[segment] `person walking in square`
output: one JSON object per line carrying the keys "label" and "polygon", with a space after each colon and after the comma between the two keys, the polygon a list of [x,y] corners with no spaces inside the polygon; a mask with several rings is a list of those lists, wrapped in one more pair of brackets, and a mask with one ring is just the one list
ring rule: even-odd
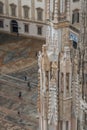
{"label": "person walking in square", "polygon": [[31,86],[29,81],[27,84],[27,85],[29,89],[29,92],[31,90]]}
{"label": "person walking in square", "polygon": [[19,98],[21,98],[22,94],[21,90],[18,95]]}
{"label": "person walking in square", "polygon": [[27,81],[27,76],[23,77],[25,78],[25,81]]}

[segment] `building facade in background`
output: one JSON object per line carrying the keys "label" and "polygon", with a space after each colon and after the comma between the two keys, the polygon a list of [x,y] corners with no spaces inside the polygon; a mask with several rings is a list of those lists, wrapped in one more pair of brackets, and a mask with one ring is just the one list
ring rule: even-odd
{"label": "building facade in background", "polygon": [[[22,35],[31,36],[39,37],[42,38],[46,38],[46,32],[47,24],[46,20],[47,10],[47,0],[0,0],[0,31],[3,31],[9,33],[18,33]],[[67,20],[72,24],[78,28],[77,23],[79,23],[79,14],[80,4],[79,0],[60,0],[62,1],[58,2],[58,9],[61,15],[59,17],[60,20],[63,20],[66,16],[64,13],[65,12],[67,13]],[[53,20],[54,10],[55,6],[55,2],[54,0],[50,0],[50,16],[50,20]],[[65,6],[66,3],[69,3],[66,7]]]}
{"label": "building facade in background", "polygon": [[0,30],[3,31],[13,33],[18,33],[22,35],[27,35],[28,37],[28,35],[32,36],[45,38],[46,22],[46,0],[0,0]]}
{"label": "building facade in background", "polygon": [[39,129],[42,130],[87,130],[87,46],[87,0],[47,0],[47,18],[46,16],[48,27],[47,25],[46,36],[46,44],[42,46],[42,52],[39,52],[38,63],[39,67],[38,74],[38,102],[39,124]]}

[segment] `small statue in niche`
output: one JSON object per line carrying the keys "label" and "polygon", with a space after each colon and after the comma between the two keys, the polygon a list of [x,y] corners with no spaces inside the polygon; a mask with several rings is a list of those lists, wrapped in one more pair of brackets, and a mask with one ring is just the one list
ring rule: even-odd
{"label": "small statue in niche", "polygon": [[52,62],[52,69],[51,78],[55,80],[57,79],[57,62]]}
{"label": "small statue in niche", "polygon": [[38,59],[38,63],[39,71],[38,69],[39,73],[41,69],[41,65],[42,55],[40,51],[39,50]]}
{"label": "small statue in niche", "polygon": [[50,69],[50,64],[49,59],[47,53],[46,49],[47,51],[47,46],[45,45],[43,45],[42,50],[42,69],[45,71],[49,71]]}

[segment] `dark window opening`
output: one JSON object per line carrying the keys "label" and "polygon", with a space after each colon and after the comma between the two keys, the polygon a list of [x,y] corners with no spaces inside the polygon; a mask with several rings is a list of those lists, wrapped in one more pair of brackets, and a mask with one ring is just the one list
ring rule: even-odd
{"label": "dark window opening", "polygon": [[18,32],[18,25],[17,21],[13,20],[11,22],[11,32],[19,33]]}
{"label": "dark window opening", "polygon": [[78,10],[74,10],[76,11],[73,11],[72,18],[72,24],[77,23],[79,23],[79,14]]}
{"label": "dark window opening", "polygon": [[66,89],[69,90],[69,73],[67,73],[66,76]]}
{"label": "dark window opening", "polygon": [[3,20],[0,20],[0,28],[3,28],[4,26]]}
{"label": "dark window opening", "polygon": [[27,24],[25,24],[24,27],[25,32],[28,33],[29,31],[29,25]]}
{"label": "dark window opening", "polygon": [[77,49],[77,42],[73,41],[73,48],[76,49]]}
{"label": "dark window opening", "polygon": [[38,28],[37,32],[38,30],[38,35],[42,35],[42,27],[38,27],[37,30]]}

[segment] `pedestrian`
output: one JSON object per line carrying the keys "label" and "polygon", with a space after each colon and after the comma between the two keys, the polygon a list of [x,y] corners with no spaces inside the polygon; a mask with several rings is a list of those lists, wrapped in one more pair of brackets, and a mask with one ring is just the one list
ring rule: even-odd
{"label": "pedestrian", "polygon": [[29,92],[31,90],[31,86],[29,81],[27,84],[27,85],[29,89]]}
{"label": "pedestrian", "polygon": [[26,82],[27,79],[27,76],[24,77]]}
{"label": "pedestrian", "polygon": [[19,32],[17,32],[17,37],[19,37]]}
{"label": "pedestrian", "polygon": [[36,52],[35,56],[37,57],[38,56],[38,52]]}
{"label": "pedestrian", "polygon": [[21,117],[21,111],[20,108],[17,112],[18,116]]}
{"label": "pedestrian", "polygon": [[18,115],[20,116],[20,111],[18,111]]}
{"label": "pedestrian", "polygon": [[21,98],[22,94],[20,90],[18,97]]}

